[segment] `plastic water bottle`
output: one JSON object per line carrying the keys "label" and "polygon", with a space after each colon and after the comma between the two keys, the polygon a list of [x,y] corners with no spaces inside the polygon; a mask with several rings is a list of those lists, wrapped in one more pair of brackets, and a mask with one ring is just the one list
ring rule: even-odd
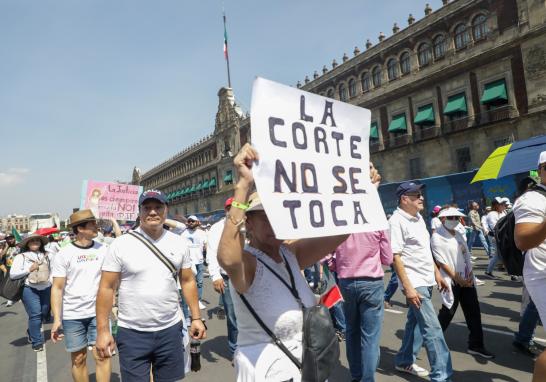
{"label": "plastic water bottle", "polygon": [[201,342],[198,340],[192,339],[190,345],[191,367],[191,371],[197,372],[201,369],[200,356],[200,348]]}

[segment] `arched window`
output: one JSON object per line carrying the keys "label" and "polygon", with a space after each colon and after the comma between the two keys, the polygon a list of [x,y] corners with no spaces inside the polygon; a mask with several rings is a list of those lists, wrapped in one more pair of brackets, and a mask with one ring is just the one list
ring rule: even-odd
{"label": "arched window", "polygon": [[349,82],[349,96],[351,97],[355,97],[356,95],[356,81],[353,79],[352,78]]}
{"label": "arched window", "polygon": [[436,60],[445,56],[446,48],[446,43],[445,36],[443,35],[439,35],[434,40],[433,42],[434,56]]}
{"label": "arched window", "polygon": [[469,44],[469,40],[470,40],[468,32],[465,25],[463,24],[459,24],[455,29],[455,48],[457,49],[461,49],[465,47]]}
{"label": "arched window", "polygon": [[419,65],[421,66],[425,66],[429,64],[431,59],[431,49],[429,44],[427,43],[421,43],[418,49],[418,55]]}
{"label": "arched window", "polygon": [[327,97],[329,98],[333,98],[334,94],[334,93],[333,89],[329,89],[327,92]]}
{"label": "arched window", "polygon": [[390,81],[395,80],[398,76],[397,63],[395,59],[390,59],[387,64],[388,74],[388,78]]}
{"label": "arched window", "polygon": [[381,80],[382,74],[381,67],[379,66],[377,66],[373,69],[372,74],[372,79],[374,87],[380,87],[381,85]]}
{"label": "arched window", "polygon": [[339,88],[339,99],[342,101],[346,101],[347,99],[347,89],[345,85],[343,84],[341,84]]}
{"label": "arched window", "polygon": [[401,72],[402,74],[406,74],[410,73],[411,69],[410,58],[410,56],[408,52],[404,52],[400,57],[400,66]]}
{"label": "arched window", "polygon": [[477,41],[485,38],[487,33],[486,17],[482,14],[475,17],[472,24],[473,36],[474,41]]}
{"label": "arched window", "polygon": [[361,81],[362,91],[364,92],[368,92],[370,89],[370,78],[368,73],[364,73],[361,77]]}

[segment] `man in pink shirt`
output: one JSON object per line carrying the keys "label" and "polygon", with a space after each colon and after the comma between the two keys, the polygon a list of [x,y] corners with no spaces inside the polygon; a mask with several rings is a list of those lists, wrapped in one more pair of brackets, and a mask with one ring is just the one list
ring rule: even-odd
{"label": "man in pink shirt", "polygon": [[384,298],[383,265],[391,265],[393,258],[388,232],[381,231],[353,234],[336,249],[336,265],[340,288],[345,301],[344,308],[346,323],[346,347],[352,381],[373,382],[376,369],[379,363],[380,351],[380,341],[384,310],[383,298]]}

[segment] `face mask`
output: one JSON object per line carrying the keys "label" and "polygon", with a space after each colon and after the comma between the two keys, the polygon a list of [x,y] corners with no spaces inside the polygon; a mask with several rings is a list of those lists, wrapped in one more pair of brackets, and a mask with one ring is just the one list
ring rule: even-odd
{"label": "face mask", "polygon": [[444,226],[449,230],[454,230],[457,226],[459,223],[459,221],[455,220],[448,220],[446,219],[444,223]]}

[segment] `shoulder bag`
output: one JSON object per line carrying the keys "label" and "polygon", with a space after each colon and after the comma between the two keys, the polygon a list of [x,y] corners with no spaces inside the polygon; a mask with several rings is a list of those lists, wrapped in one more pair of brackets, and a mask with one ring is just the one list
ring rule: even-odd
{"label": "shoulder bag", "polygon": [[178,273],[174,264],[164,255],[162,253],[153,243],[141,234],[135,231],[130,231],[128,234],[134,237],[145,245],[156,257],[160,261],[168,268],[173,277],[176,283],[178,280]]}
{"label": "shoulder bag", "polygon": [[340,353],[338,341],[328,309],[324,305],[318,304],[308,308],[304,306],[296,288],[294,277],[291,269],[286,257],[282,255],[290,277],[291,286],[276,272],[268,265],[260,259],[256,257],[257,261],[259,261],[288,288],[300,306],[303,312],[303,335],[302,344],[303,350],[302,363],[290,352],[282,342],[265,324],[258,315],[244,296],[240,294],[241,299],[252,315],[263,329],[271,338],[272,340],[298,368],[302,375],[302,382],[322,382],[326,381],[338,362]]}

